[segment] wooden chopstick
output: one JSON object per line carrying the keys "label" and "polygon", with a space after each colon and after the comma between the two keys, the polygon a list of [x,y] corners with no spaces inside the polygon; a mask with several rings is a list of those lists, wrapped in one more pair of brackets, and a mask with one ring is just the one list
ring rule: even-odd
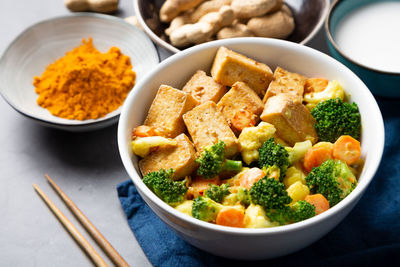
{"label": "wooden chopstick", "polygon": [[90,234],[97,243],[110,258],[117,266],[125,267],[130,266],[123,258],[115,249],[98,230],[73,202],[61,189],[46,173],[45,177],[54,189],[59,195],[72,212],[85,228]]}
{"label": "wooden chopstick", "polygon": [[109,267],[106,263],[98,253],[82,235],[78,230],[67,218],[56,206],[44,193],[35,183],[33,186],[36,191],[52,211],[69,232],[78,243],[83,249],[90,257],[97,266],[102,267]]}

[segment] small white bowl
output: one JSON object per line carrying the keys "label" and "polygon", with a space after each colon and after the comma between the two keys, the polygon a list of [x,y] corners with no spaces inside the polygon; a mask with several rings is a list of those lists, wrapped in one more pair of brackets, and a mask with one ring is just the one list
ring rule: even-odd
{"label": "small white bowl", "polygon": [[[334,59],[314,49],[287,41],[259,38],[238,38],[207,43],[186,50],[175,55],[162,62],[150,75],[137,84],[137,89],[129,94],[124,104],[119,121],[118,132],[118,144],[121,158],[126,169],[143,199],[158,216],[187,242],[201,249],[220,256],[237,259],[256,260],[277,257],[291,253],[309,245],[323,236],[336,226],[351,211],[363,194],[377,171],[382,156],[384,145],[384,129],[382,116],[379,108],[374,98],[368,89],[358,77],[346,67]],[[362,150],[362,156],[365,160],[365,165],[360,176],[358,185],[351,194],[335,206],[319,215],[304,221],[289,225],[272,228],[256,229],[246,229],[225,227],[201,221],[188,216],[172,208],[157,197],[142,181],[137,157],[133,155],[130,144],[132,129],[137,126],[142,124],[149,108],[160,84],[167,84],[180,89],[194,72],[199,69],[209,71],[217,50],[221,45],[265,63],[272,68],[279,66],[312,77],[324,77],[330,80],[338,80],[349,94],[350,100],[357,103],[361,114],[363,131],[361,140]]]}
{"label": "small white bowl", "polygon": [[112,16],[88,13],[78,13],[71,15],[58,17],[40,22],[28,28],[11,43],[0,59],[0,92],[6,101],[16,110],[22,114],[44,125],[60,129],[72,131],[84,131],[93,130],[105,127],[117,122],[121,107],[101,118],[94,120],[70,120],[54,116],[46,109],[39,106],[36,102],[38,97],[32,84],[34,76],[40,76],[48,65],[64,55],[68,51],[81,44],[81,40],[92,37],[94,45],[102,52],[107,52],[110,47],[115,46],[119,47],[123,53],[131,58],[133,69],[136,73],[136,83],[159,63],[159,58],[156,50],[152,42],[142,31],[118,18]]}
{"label": "small white bowl", "polygon": [[[368,5],[379,4],[386,4],[382,0],[371,0],[367,1],[363,0],[355,0],[351,1],[335,0],[332,4],[325,22],[325,30],[329,49],[332,56],[344,64],[357,74],[366,84],[373,94],[380,96],[400,98],[400,71],[396,70],[384,69],[382,67],[382,63],[380,63],[381,67],[369,64],[369,65],[362,62],[368,62],[372,58],[386,58],[378,56],[380,55],[379,50],[375,53],[370,53],[365,56],[364,60],[360,61],[360,56],[356,57],[342,48],[337,41],[337,27],[349,16],[358,9],[364,8]],[[367,35],[369,39],[379,40],[382,44],[382,50],[391,51],[383,43],[384,41],[371,33]],[[394,33],[394,36],[398,36],[396,25],[394,22],[392,25],[387,25],[386,30]],[[352,42],[352,38],[357,38],[357,34],[353,36],[348,41],[354,44],[360,44],[360,42]],[[360,47],[354,49],[359,49],[364,52],[364,42]],[[393,56],[394,59],[398,58],[398,49]],[[390,1],[390,2],[399,4],[400,0]],[[353,33],[357,29],[350,29],[349,33]],[[390,17],[387,13],[382,12],[382,15]],[[378,18],[373,18],[372,22],[380,19]],[[366,27],[369,33],[370,29]],[[387,0],[387,4],[391,4]]]}

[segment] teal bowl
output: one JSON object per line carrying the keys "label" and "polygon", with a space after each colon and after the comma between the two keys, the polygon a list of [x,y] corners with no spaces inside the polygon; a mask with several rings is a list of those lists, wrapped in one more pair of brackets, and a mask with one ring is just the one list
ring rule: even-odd
{"label": "teal bowl", "polygon": [[[338,44],[336,39],[335,41],[338,26],[347,15],[356,10],[369,4],[382,3],[382,0],[336,0],[332,4],[325,22],[325,27],[329,49],[332,56],[344,64],[360,77],[374,95],[389,97],[400,97],[400,71],[391,71],[385,70],[359,62],[349,54],[344,52],[342,48]],[[400,2],[400,0],[391,0],[387,2]],[[393,29],[394,33],[398,32],[398,29]],[[374,36],[370,36],[370,38],[374,38]]]}

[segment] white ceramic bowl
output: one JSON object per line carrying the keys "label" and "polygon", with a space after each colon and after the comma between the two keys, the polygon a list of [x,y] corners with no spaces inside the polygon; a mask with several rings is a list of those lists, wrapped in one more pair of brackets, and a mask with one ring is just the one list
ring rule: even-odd
{"label": "white ceramic bowl", "polygon": [[[130,93],[124,104],[120,118],[118,130],[118,142],[120,154],[124,165],[140,194],[153,211],[169,226],[185,240],[192,245],[216,255],[230,258],[252,260],[271,258],[288,254],[305,247],[322,237],[340,222],[352,209],[356,204],[373,178],[381,159],[384,146],[384,128],[381,113],[374,98],[368,89],[359,78],[343,65],[334,59],[316,50],[290,42],[270,39],[252,38],[239,38],[208,43],[188,49],[169,58],[163,62],[148,76],[138,84],[136,90]],[[361,139],[362,149],[362,156],[365,160],[365,166],[360,176],[358,185],[351,194],[338,204],[322,214],[304,221],[290,225],[273,228],[257,229],[243,229],[220,226],[194,219],[177,211],[166,204],[150,191],[142,181],[138,165],[138,158],[132,154],[130,146],[131,133],[133,128],[143,123],[148,110],[160,84],[167,84],[180,89],[197,69],[210,70],[216,51],[221,45],[267,64],[273,69],[277,66],[281,66],[291,71],[298,72],[308,76],[338,80],[350,95],[350,101],[354,101],[358,104],[362,119],[363,130]]]}
{"label": "white ceramic bowl", "polygon": [[36,101],[38,96],[32,83],[34,76],[40,76],[47,66],[81,43],[82,39],[92,37],[94,45],[102,52],[107,52],[110,47],[115,46],[119,47],[123,53],[131,58],[133,69],[136,73],[136,82],[140,81],[143,76],[157,65],[159,61],[157,52],[151,41],[142,31],[118,18],[110,16],[90,13],[78,13],[71,15],[51,19],[40,22],[28,28],[11,43],[0,59],[0,93],[11,106],[22,114],[44,125],[71,131],[84,131],[102,128],[117,122],[121,109],[121,107],[103,117],[95,120],[70,120],[53,116],[48,110],[37,105]]}

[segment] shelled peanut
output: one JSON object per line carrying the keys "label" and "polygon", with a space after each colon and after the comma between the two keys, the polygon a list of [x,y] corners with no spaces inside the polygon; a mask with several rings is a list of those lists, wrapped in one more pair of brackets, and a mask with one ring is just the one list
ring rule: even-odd
{"label": "shelled peanut", "polygon": [[172,45],[179,47],[206,42],[212,40],[239,37],[247,37],[251,36],[277,38],[285,39],[293,32],[295,25],[294,19],[290,9],[283,2],[283,0],[210,0],[206,1],[202,0],[166,0],[160,11],[160,21],[170,23],[169,27],[164,31],[169,38]]}
{"label": "shelled peanut", "polygon": [[102,13],[111,13],[115,12],[118,8],[118,6],[119,0],[64,0],[64,3],[67,8],[71,11],[75,12],[90,11]]}

